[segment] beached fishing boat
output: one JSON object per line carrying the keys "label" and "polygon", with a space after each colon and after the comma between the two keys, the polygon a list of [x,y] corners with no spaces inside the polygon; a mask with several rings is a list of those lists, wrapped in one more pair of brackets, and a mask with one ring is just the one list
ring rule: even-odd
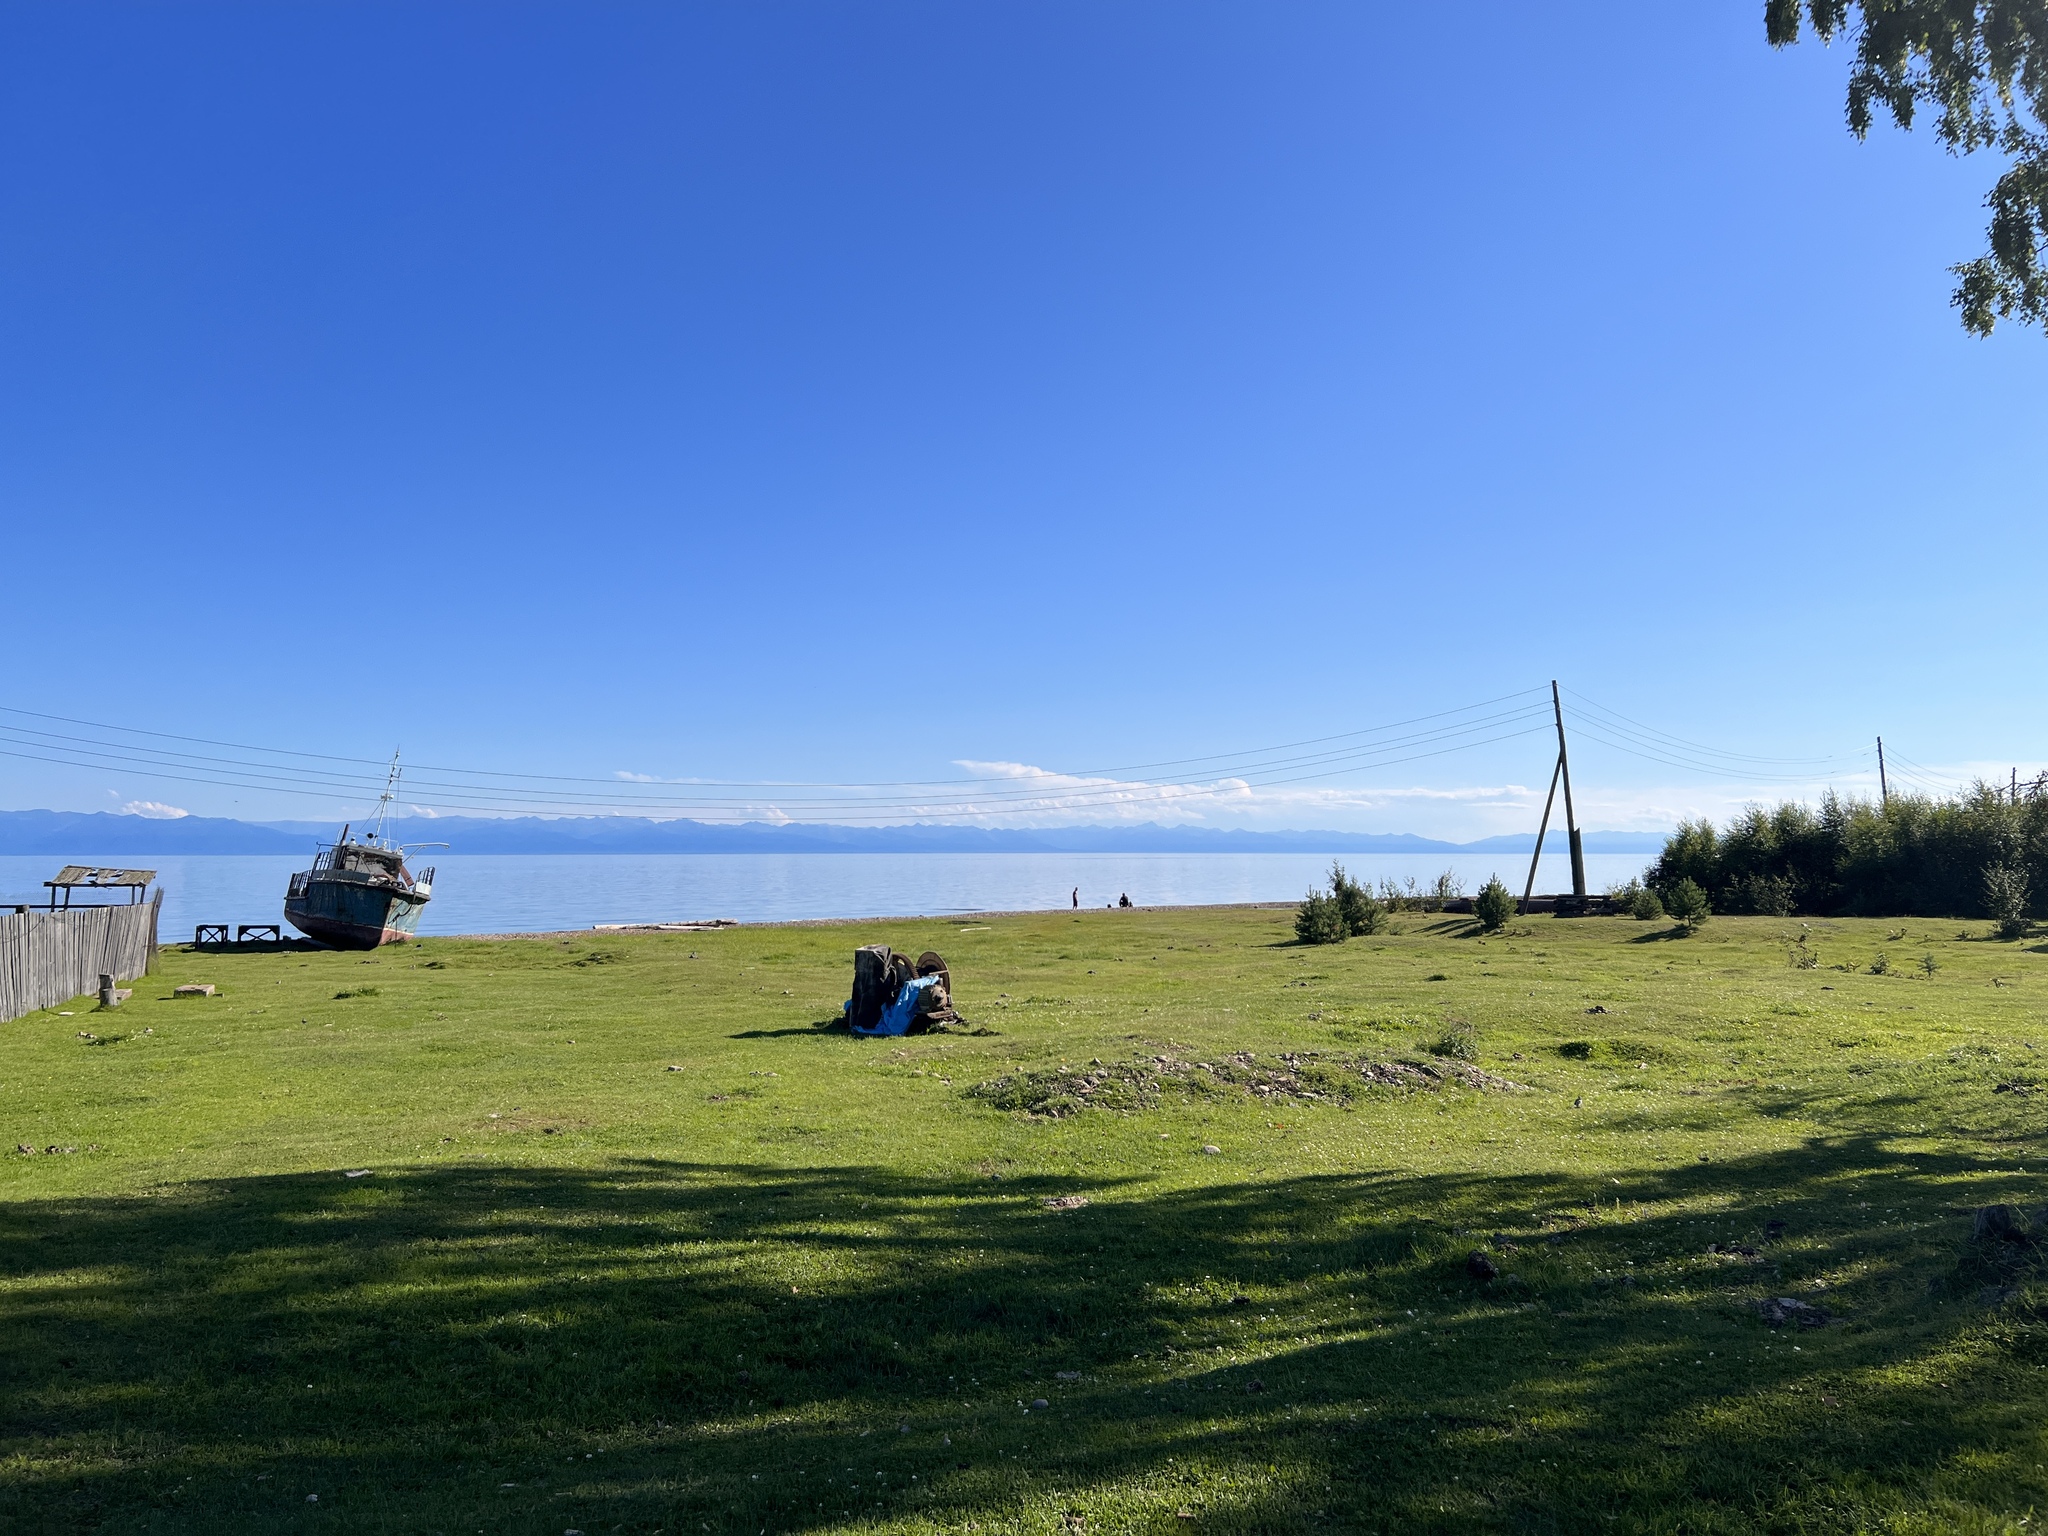
{"label": "beached fishing boat", "polygon": [[385,837],[385,824],[398,782],[399,768],[395,757],[373,828],[360,838],[351,838],[348,824],[334,843],[320,850],[311,869],[293,874],[283,909],[287,921],[313,939],[339,948],[366,949],[411,938],[431,894],[435,871],[430,867],[415,874],[408,868],[405,855],[417,849],[445,844],[398,844]]}

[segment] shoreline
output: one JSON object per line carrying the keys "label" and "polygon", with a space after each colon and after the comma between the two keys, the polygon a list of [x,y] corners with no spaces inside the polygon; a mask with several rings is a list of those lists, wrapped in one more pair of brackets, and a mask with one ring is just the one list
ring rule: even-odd
{"label": "shoreline", "polygon": [[733,921],[714,927],[709,919],[700,925],[649,923],[555,930],[423,935],[416,938],[452,940],[595,938],[604,935],[629,935],[707,933],[745,929],[818,928],[877,923],[926,922],[968,923],[997,918],[1043,917],[1064,914],[1075,916],[1091,911],[1173,913],[1242,910],[1292,910],[1299,901],[1278,901],[1135,906],[1128,908],[1064,908],[997,910],[944,915],[924,914],[875,915],[750,922]]}

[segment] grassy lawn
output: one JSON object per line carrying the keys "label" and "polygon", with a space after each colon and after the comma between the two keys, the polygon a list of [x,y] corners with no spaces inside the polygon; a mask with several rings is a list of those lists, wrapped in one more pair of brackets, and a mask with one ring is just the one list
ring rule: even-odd
{"label": "grassy lawn", "polygon": [[[1409,915],[1395,934],[1303,950],[1282,911],[1232,908],[499,942],[438,940],[378,953],[166,954],[118,1012],[77,1004],[0,1026],[0,1146],[0,1241],[0,1530],[623,1532],[1344,1530],[2011,1531],[2048,1502],[2048,1296],[2028,1243],[1972,1241],[1972,1211],[1995,1201],[2040,1206],[2048,945],[1991,942],[1982,923],[1716,919],[1691,939],[1622,919],[1528,919],[1484,941],[1464,921]],[[974,1033],[867,1042],[830,1029],[860,941],[943,951]],[[1758,1304],[1782,1296],[1826,1326],[1770,1325]],[[171,1000],[183,981],[216,982],[218,998]]]}

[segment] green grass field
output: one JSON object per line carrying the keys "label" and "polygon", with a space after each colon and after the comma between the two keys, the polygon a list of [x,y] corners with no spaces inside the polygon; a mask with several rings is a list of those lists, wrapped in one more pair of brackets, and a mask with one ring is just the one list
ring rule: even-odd
{"label": "green grass field", "polygon": [[[1282,910],[1232,909],[767,928],[668,936],[429,942],[375,953],[166,954],[126,1007],[43,1012],[0,1027],[0,1143],[8,1149],[0,1194],[0,1530],[538,1532],[1523,1530],[1528,1531],[2019,1531],[2048,1501],[2048,1299],[2030,1243],[1973,1241],[1972,1211],[1995,1201],[2038,1207],[2048,945],[1991,942],[1982,923],[1716,919],[1691,939],[1622,919],[1528,919],[1488,940],[1460,920],[1408,915],[1399,933],[1304,950]],[[988,1032],[863,1042],[831,1029],[861,941],[946,954],[963,1014]],[[1798,1299],[1826,1326],[1770,1325],[1759,1302]],[[171,1000],[183,981],[216,982],[216,999]]]}

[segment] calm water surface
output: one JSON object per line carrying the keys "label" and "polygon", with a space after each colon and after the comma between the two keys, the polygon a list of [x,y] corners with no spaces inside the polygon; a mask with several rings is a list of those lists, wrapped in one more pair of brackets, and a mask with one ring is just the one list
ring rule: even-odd
{"label": "calm water surface", "polygon": [[[1331,856],[1307,854],[934,854],[441,855],[432,899],[421,919],[422,934],[466,934],[577,929],[596,924],[724,918],[755,922],[816,918],[931,915],[1067,907],[1076,886],[1083,906],[1100,908],[1126,893],[1140,906],[1294,900],[1327,877]],[[113,857],[83,851],[69,862],[155,866],[165,892],[162,932],[165,941],[188,939],[196,923],[279,922],[288,876],[308,863],[304,856]],[[1438,855],[1345,856],[1355,879],[1431,882],[1442,869],[1454,869],[1470,892],[1496,872],[1518,893],[1527,873],[1527,857]],[[35,893],[66,859],[0,855],[0,894]],[[1641,872],[1645,855],[1587,856],[1589,887],[1597,891]],[[1568,862],[1546,852],[1537,890],[1569,889]]]}

